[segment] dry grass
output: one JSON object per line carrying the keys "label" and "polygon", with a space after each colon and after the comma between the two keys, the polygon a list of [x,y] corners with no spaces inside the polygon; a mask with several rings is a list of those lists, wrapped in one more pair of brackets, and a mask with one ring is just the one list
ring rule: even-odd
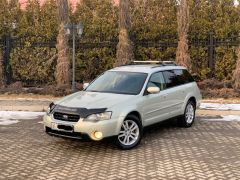
{"label": "dry grass", "polygon": [[[17,82],[10,85],[0,89],[0,96],[13,95],[27,95],[32,94],[32,96],[44,95],[44,96],[48,95],[49,96],[59,97],[67,95],[71,93],[71,89],[70,88],[65,86],[60,87],[54,86],[56,85],[51,85],[39,87],[24,87],[21,82]],[[204,99],[216,99],[216,98],[234,100],[238,99],[240,102],[240,93],[232,88],[232,81],[218,81],[214,79],[208,79],[197,83],[200,89]],[[76,86],[78,90],[82,90],[83,88],[83,84],[77,82]]]}
{"label": "dry grass", "polygon": [[235,89],[227,88],[224,88],[220,89],[202,89],[201,91],[203,98],[228,98],[226,99],[231,98],[239,98],[240,96],[240,94],[237,92],[233,90]]}
{"label": "dry grass", "polygon": [[219,81],[215,79],[208,79],[201,82],[198,82],[198,85],[201,91],[203,98],[228,98],[226,99],[233,98],[238,98],[240,97],[240,93],[239,92],[234,90],[232,86],[232,84],[233,84],[231,80]]}
{"label": "dry grass", "polygon": [[5,87],[0,89],[0,95],[16,95],[16,94],[20,95],[24,95],[31,94],[35,96],[38,95],[48,95],[56,97],[63,96],[70,94],[71,94],[71,89],[68,88],[70,87],[64,87],[59,88],[53,85],[46,86],[42,87],[24,87],[18,88],[10,85],[10,86]]}

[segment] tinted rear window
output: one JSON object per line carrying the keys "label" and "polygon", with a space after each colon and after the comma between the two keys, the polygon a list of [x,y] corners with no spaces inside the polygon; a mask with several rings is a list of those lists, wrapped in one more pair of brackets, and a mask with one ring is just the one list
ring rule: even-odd
{"label": "tinted rear window", "polygon": [[163,71],[163,74],[165,79],[166,87],[168,88],[173,87],[178,85],[178,81],[177,77],[174,72],[173,70],[166,70],[168,71]]}
{"label": "tinted rear window", "polygon": [[175,73],[177,77],[176,78],[178,79],[178,83],[179,85],[191,82],[195,81],[194,80],[193,78],[187,70],[183,69],[177,69],[173,71],[175,72],[173,73]]}
{"label": "tinted rear window", "polygon": [[185,79],[185,83],[194,82],[194,79],[188,71],[184,69],[183,71],[183,75]]}
{"label": "tinted rear window", "polygon": [[163,73],[166,83],[167,88],[168,88],[184,84],[189,83],[194,81],[193,77],[190,74],[187,70],[183,69],[174,69],[176,70],[172,70],[164,71]]}

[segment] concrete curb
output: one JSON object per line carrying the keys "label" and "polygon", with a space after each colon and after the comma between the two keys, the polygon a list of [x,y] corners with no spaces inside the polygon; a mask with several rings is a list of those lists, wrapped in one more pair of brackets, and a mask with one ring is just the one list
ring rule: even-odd
{"label": "concrete curb", "polygon": [[232,110],[228,111],[230,110],[226,111],[214,110],[210,110],[198,109],[196,112],[196,114],[200,116],[213,115],[220,115],[218,116],[223,115],[240,115],[240,111],[230,111]]}

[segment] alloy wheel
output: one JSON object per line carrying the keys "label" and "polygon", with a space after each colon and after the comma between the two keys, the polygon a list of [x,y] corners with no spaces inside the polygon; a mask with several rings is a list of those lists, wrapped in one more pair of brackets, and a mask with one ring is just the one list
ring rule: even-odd
{"label": "alloy wheel", "polygon": [[185,119],[186,117],[186,121],[189,125],[190,124],[193,122],[195,113],[194,110],[194,108],[192,104],[190,103],[189,103],[186,108]]}
{"label": "alloy wheel", "polygon": [[138,124],[135,121],[131,120],[125,120],[122,125],[121,128],[120,132],[118,136],[118,138],[119,142],[123,144],[123,145],[127,145],[128,146],[133,144],[138,140],[140,132]]}

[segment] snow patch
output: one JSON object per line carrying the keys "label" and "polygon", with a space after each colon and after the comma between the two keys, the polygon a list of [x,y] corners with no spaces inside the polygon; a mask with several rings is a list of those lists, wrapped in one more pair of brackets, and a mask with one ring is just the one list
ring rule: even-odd
{"label": "snow patch", "polygon": [[30,120],[35,119],[39,117],[44,115],[46,113],[42,112],[33,112],[17,111],[0,111],[0,125],[7,125],[14,124],[19,122],[19,120]]}
{"label": "snow patch", "polygon": [[218,118],[205,118],[201,120],[208,121],[235,121],[240,122],[240,115],[222,115]]}
{"label": "snow patch", "polygon": [[229,111],[231,110],[234,111],[240,111],[240,104],[227,104],[211,103],[201,103],[200,105],[200,109],[213,110]]}
{"label": "snow patch", "polygon": [[0,120],[0,125],[8,125],[15,124],[19,122],[18,120]]}

